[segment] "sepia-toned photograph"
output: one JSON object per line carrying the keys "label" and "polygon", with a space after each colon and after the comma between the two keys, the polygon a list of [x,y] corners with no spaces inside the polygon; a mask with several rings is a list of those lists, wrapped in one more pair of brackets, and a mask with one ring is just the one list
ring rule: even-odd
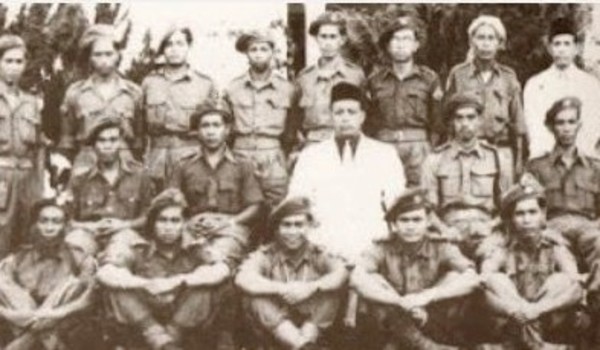
{"label": "sepia-toned photograph", "polygon": [[0,350],[600,350],[600,3],[341,3],[320,1],[158,1],[90,2],[0,2]]}

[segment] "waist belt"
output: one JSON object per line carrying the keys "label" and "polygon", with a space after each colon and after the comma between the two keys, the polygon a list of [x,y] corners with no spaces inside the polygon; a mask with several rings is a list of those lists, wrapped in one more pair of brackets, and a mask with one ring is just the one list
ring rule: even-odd
{"label": "waist belt", "polygon": [[319,142],[333,137],[334,135],[334,130],[331,128],[318,128],[320,129],[316,129],[308,130],[306,136],[307,140],[311,142]]}
{"label": "waist belt", "polygon": [[236,135],[234,142],[234,149],[256,150],[257,149],[280,149],[281,145],[280,141],[277,137],[261,135],[251,134],[249,135]]}
{"label": "waist belt", "polygon": [[196,137],[182,134],[167,134],[169,135],[153,136],[150,139],[150,148],[173,148],[184,147],[199,146],[199,142]]}
{"label": "waist belt", "polygon": [[0,167],[7,168],[11,168],[26,169],[33,168],[33,161],[30,159],[26,158],[4,157],[0,157]]}
{"label": "waist belt", "polygon": [[423,141],[428,141],[427,134],[427,130],[420,128],[404,128],[399,130],[385,129],[380,130],[377,134],[377,138],[382,141],[387,142],[400,142]]}

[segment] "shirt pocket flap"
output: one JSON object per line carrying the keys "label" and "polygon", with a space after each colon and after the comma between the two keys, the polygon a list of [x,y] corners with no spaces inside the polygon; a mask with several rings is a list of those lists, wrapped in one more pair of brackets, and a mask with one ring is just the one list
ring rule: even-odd
{"label": "shirt pocket flap", "polygon": [[236,189],[236,185],[234,180],[230,178],[222,178],[224,179],[219,179],[218,183],[219,185],[219,189],[225,191],[232,191]]}

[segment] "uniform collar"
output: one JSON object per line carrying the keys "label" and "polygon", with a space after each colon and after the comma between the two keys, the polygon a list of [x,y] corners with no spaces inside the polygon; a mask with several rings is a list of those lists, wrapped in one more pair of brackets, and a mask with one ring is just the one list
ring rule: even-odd
{"label": "uniform collar", "polygon": [[389,78],[387,77],[392,77],[398,80],[407,80],[413,77],[421,77],[423,76],[423,72],[420,65],[414,64],[413,65],[411,71],[403,78],[401,79],[397,76],[392,66],[384,66],[383,71],[384,77]]}
{"label": "uniform collar", "polygon": [[[133,170],[128,163],[122,160],[119,160],[119,178],[124,174],[122,173],[130,174],[134,171]],[[88,179],[94,178],[95,177],[102,174],[97,164],[95,164],[90,170],[88,174]]]}
{"label": "uniform collar", "polygon": [[[478,63],[476,59],[474,59],[470,62],[471,72],[471,76],[474,77],[478,76],[479,74],[483,72],[481,65]],[[491,68],[492,72],[496,74],[500,74],[500,70],[498,62],[495,59],[491,64]]]}
{"label": "uniform collar", "polygon": [[172,257],[169,257],[162,252],[158,249],[157,244],[155,240],[153,240],[149,243],[148,247],[147,254],[148,257],[159,256],[164,259],[171,261],[176,260],[184,251],[185,250],[182,244],[176,246]]}
{"label": "uniform collar", "polygon": [[[559,148],[555,146],[555,147],[550,155],[550,159],[551,159],[553,165],[557,165],[558,163],[565,164],[562,159],[562,155],[563,155]],[[589,167],[589,163],[587,159],[582,155],[578,148],[576,148],[575,151],[575,164],[579,163],[585,167]]]}
{"label": "uniform collar", "polygon": [[[0,96],[4,98],[8,93],[9,91],[7,84],[2,81],[0,81]],[[17,95],[18,97],[21,93],[21,89],[17,89]]]}
{"label": "uniform collar", "polygon": [[425,237],[419,242],[415,243],[415,245],[411,247],[403,242],[397,238],[392,239],[392,244],[393,250],[396,254],[414,256],[426,259],[430,258],[431,254],[430,239]]}
{"label": "uniform collar", "polygon": [[[269,87],[275,89],[279,86],[279,82],[276,78],[276,74],[273,70],[268,78],[267,83],[260,88],[261,89]],[[254,81],[251,76],[249,69],[244,75],[243,78],[244,85],[248,87],[254,88],[255,86]]]}
{"label": "uniform collar", "polygon": [[286,254],[285,252],[281,247],[277,246],[276,251],[276,258],[279,264],[283,265],[292,266],[294,269],[298,269],[302,264],[309,262],[313,250],[309,242],[307,241],[302,248],[302,252],[299,253],[300,255],[296,257],[292,257]]}
{"label": "uniform collar", "polygon": [[528,240],[522,239],[524,238],[519,238],[512,236],[508,244],[509,248],[517,250],[526,251],[538,251],[543,248],[552,246],[552,241],[548,239],[545,235],[543,228],[537,235],[537,236],[532,238]]}
{"label": "uniform collar", "polygon": [[336,75],[340,75],[344,78],[346,76],[344,68],[344,59],[339,54],[332,62],[330,68],[324,70],[321,66],[320,62],[320,58],[317,64],[317,80],[321,79],[328,80]]}
{"label": "uniform collar", "polygon": [[[233,154],[230,148],[226,146],[223,155],[223,159],[235,164],[235,163],[239,162],[238,161]],[[204,153],[201,147],[196,154],[192,159],[193,161],[197,161],[204,160]]]}
{"label": "uniform collar", "polygon": [[[116,74],[115,79],[116,86],[117,86],[119,91],[122,92],[130,93],[131,92],[130,88],[126,82],[124,78],[123,78],[118,74]],[[83,83],[82,88],[81,86],[82,91],[90,90],[95,88],[95,83],[92,75],[92,76],[88,77]]]}
{"label": "uniform collar", "polygon": [[558,69],[556,65],[554,64],[553,63],[549,69],[552,74],[561,77],[565,76],[569,78],[571,78],[575,76],[578,72],[579,71],[574,62],[565,69],[563,70]]}
{"label": "uniform collar", "polygon": [[64,242],[64,233],[54,239],[50,240],[45,239],[37,234],[34,237],[33,241],[28,247],[34,251],[34,257],[36,261],[40,261],[45,259],[49,259],[62,260],[66,258],[65,254],[68,252],[67,248]]}
{"label": "uniform collar", "polygon": [[[184,70],[182,75],[177,77],[178,78],[171,80],[173,81],[188,80],[192,80],[193,75],[192,74],[192,69],[189,64],[186,64],[186,69]],[[157,70],[157,73],[163,77],[165,79],[170,81],[171,79],[166,75],[164,66],[162,67]]]}
{"label": "uniform collar", "polygon": [[479,158],[481,158],[483,154],[481,147],[480,141],[476,141],[475,145],[472,149],[468,150],[463,149],[463,147],[457,142],[452,142],[451,153],[451,157],[455,159],[457,158],[461,155],[469,155],[473,154]]}

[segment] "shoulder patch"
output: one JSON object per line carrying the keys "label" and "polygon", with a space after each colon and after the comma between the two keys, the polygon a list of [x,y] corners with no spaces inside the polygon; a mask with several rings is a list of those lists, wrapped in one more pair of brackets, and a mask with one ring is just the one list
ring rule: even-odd
{"label": "shoulder patch", "polygon": [[437,153],[439,153],[450,148],[451,145],[450,142],[448,142],[434,148],[433,151]]}

